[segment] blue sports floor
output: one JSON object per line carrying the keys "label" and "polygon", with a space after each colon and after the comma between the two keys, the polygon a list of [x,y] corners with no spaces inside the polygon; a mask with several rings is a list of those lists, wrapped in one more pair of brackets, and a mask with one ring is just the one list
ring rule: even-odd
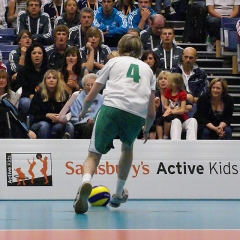
{"label": "blue sports floor", "polygon": [[139,200],[135,201],[131,199],[116,209],[109,207],[90,207],[86,214],[76,215],[72,207],[72,201],[0,201],[0,239],[3,240],[41,239],[58,240],[64,239],[69,240],[81,239],[92,240],[107,239],[114,240],[143,239],[150,240],[154,239],[169,240],[181,239],[192,240],[207,240],[211,239],[224,240],[240,239],[240,201],[200,200],[163,200],[147,201]]}

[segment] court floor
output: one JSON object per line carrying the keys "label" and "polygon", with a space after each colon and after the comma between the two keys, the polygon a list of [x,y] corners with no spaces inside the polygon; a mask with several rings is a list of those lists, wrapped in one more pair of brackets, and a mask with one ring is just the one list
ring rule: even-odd
{"label": "court floor", "polygon": [[77,239],[96,240],[103,239],[116,240],[150,240],[154,239],[167,240],[180,240],[184,239],[189,240],[240,240],[240,201],[235,200],[231,201],[211,200],[156,200],[152,201],[148,200],[131,200],[131,199],[116,209],[109,207],[90,207],[86,214],[79,215],[75,214],[72,205],[73,201],[0,201],[0,240],[24,240],[28,239],[35,240],[73,240]]}

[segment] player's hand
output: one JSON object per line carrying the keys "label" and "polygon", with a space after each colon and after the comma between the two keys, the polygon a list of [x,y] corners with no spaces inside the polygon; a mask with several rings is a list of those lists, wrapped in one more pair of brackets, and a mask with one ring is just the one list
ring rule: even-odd
{"label": "player's hand", "polygon": [[143,138],[144,142],[143,143],[145,144],[149,138],[149,132],[144,132],[143,130]]}
{"label": "player's hand", "polygon": [[82,112],[82,110],[79,115],[79,120],[80,122],[83,118],[84,119],[85,116],[87,112],[89,112],[91,111],[91,109],[90,107],[86,113]]}

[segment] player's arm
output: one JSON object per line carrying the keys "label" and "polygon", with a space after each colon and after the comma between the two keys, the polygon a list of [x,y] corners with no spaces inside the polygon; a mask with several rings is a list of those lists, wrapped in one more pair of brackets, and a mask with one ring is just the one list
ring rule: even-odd
{"label": "player's arm", "polygon": [[155,91],[153,90],[152,89],[151,93],[148,106],[148,111],[146,120],[144,128],[144,144],[148,139],[149,131],[155,119],[156,114],[155,107]]}

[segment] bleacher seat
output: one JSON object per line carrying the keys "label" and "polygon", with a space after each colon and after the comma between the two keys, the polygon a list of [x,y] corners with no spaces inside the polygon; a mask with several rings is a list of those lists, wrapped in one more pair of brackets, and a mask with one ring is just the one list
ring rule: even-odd
{"label": "bleacher seat", "polygon": [[228,18],[223,17],[221,20],[220,38],[221,54],[223,56],[236,56],[237,54],[238,35],[237,34],[236,25],[238,21],[240,18]]}
{"label": "bleacher seat", "polygon": [[8,28],[4,29],[0,29],[0,44],[13,44],[16,38],[16,35],[13,29],[14,28]]}

